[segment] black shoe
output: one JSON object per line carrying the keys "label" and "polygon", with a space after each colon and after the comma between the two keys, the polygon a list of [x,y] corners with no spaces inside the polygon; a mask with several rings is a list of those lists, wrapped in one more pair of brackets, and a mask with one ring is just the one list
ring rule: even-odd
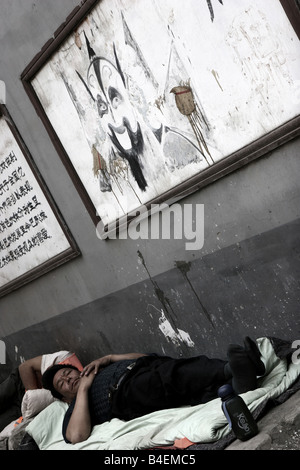
{"label": "black shoe", "polygon": [[239,345],[231,344],[228,348],[227,352],[228,362],[232,375],[232,385],[234,390],[237,394],[241,394],[247,392],[247,391],[256,389],[257,385],[256,370],[255,366],[252,361],[249,357],[245,349]]}
{"label": "black shoe", "polygon": [[256,374],[257,376],[261,376],[265,374],[265,366],[261,359],[261,354],[255,341],[254,341],[249,337],[245,337],[244,339],[244,343],[245,349],[249,357],[253,363],[255,367]]}

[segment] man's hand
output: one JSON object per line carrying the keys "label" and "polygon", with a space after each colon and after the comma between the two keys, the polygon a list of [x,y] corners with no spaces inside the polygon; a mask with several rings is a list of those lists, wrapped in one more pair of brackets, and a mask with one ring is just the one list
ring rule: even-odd
{"label": "man's hand", "polygon": [[112,363],[111,356],[112,355],[108,355],[93,361],[91,363],[84,367],[81,373],[81,377],[88,376],[93,371],[95,376],[98,373],[100,369],[105,367]]}
{"label": "man's hand", "polygon": [[105,367],[112,363],[124,360],[132,359],[133,361],[139,358],[140,357],[145,356],[145,354],[137,353],[130,353],[126,354],[114,354],[108,355],[93,361],[91,363],[84,367],[81,373],[81,377],[86,376],[88,376],[92,371],[96,375],[99,371],[100,369]]}
{"label": "man's hand", "polygon": [[85,392],[89,390],[94,380],[96,374],[85,374],[80,377],[78,392],[81,391]]}

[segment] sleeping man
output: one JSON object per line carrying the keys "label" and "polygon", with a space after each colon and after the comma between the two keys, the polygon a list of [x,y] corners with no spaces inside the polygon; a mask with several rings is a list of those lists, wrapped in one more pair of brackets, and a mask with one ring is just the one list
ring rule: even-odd
{"label": "sleeping man", "polygon": [[[0,432],[12,422],[21,417],[21,409],[22,401],[27,390],[28,391],[40,389],[42,384],[42,375],[46,369],[55,364],[64,362],[72,363],[71,359],[74,355],[72,352],[66,351],[60,351],[50,354],[46,354],[29,359],[10,372],[12,373],[0,384]],[[79,361],[75,361],[74,363],[80,367]]]}
{"label": "sleeping man", "polygon": [[90,363],[81,372],[74,367],[63,365],[56,365],[47,369],[43,375],[43,387],[50,390],[54,396],[70,404],[63,421],[63,435],[66,442],[74,444],[88,439],[94,426],[115,418],[127,421],[158,410],[205,403],[216,398],[218,388],[226,383],[231,383],[236,393],[240,394],[257,387],[257,377],[264,374],[265,367],[260,357],[260,353],[255,342],[246,336],[243,347],[238,345],[229,345],[227,352],[228,361],[217,359],[211,359],[203,355],[195,357],[174,359],[169,357],[136,353],[105,356]]}

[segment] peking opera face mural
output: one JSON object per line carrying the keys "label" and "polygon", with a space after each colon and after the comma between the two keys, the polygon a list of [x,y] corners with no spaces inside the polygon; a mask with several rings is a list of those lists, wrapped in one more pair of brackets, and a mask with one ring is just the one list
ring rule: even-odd
{"label": "peking opera face mural", "polygon": [[[145,122],[142,115],[139,117],[130,99],[126,81],[114,45],[113,46],[115,65],[106,58],[97,56],[91,47],[89,40],[85,37],[90,63],[87,74],[87,81],[78,73],[97,109],[103,130],[110,146],[105,162],[101,162],[101,156],[95,147],[94,151],[96,155],[94,174],[101,173],[100,186],[103,181],[101,189],[112,191],[110,179],[116,177],[113,164],[119,160],[119,166],[125,168],[126,173],[130,172],[140,191],[145,192],[151,183],[151,168],[147,168],[147,161],[144,162],[144,156],[155,147],[160,154],[164,154],[164,148],[167,134],[174,134],[178,140],[183,139],[192,157],[183,163],[172,161],[177,168],[191,160],[206,158],[204,152],[193,141],[193,136],[184,135],[180,130],[164,124],[158,120],[154,125]],[[190,94],[194,112],[195,105],[190,87],[181,86],[177,93],[175,88],[170,91],[176,94]],[[111,171],[107,171],[106,159],[108,159]],[[160,164],[163,165],[167,163],[162,157]],[[163,171],[163,167],[157,166],[157,170]],[[155,167],[155,162],[151,161],[151,166]],[[199,130],[202,123],[199,118]],[[142,97],[145,102],[145,96]],[[151,160],[155,158],[154,154]]]}
{"label": "peking opera face mural", "polygon": [[299,67],[299,44],[294,31],[279,1],[243,0],[239,2],[229,0],[185,1],[183,9],[181,0],[148,1],[144,0],[104,0],[94,2],[94,7],[79,19],[76,27],[57,43],[55,51],[40,57],[34,73],[24,72],[23,77],[32,99],[40,109],[47,127],[53,129],[66,160],[94,210],[105,224],[109,224],[144,205],[180,196],[197,189],[200,179],[211,178],[230,167],[226,162],[239,161],[239,152],[266,135],[294,120],[298,116],[297,105],[293,98],[298,88],[296,71]]}

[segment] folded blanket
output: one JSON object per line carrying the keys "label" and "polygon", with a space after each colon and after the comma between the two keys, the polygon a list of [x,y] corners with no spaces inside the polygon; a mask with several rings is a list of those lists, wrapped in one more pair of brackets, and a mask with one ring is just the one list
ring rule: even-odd
{"label": "folded blanket", "polygon": [[[73,445],[65,443],[62,436],[62,422],[68,405],[59,401],[53,403],[38,415],[29,425],[25,431],[33,438],[41,450],[131,450],[146,449],[163,446],[172,446],[175,441],[184,439],[193,443],[211,443],[219,440],[230,434],[230,429],[221,408],[221,403],[218,398],[205,404],[189,407],[185,407],[158,411],[136,419],[126,422],[116,419],[94,427],[89,439],[81,443]],[[241,395],[251,411],[253,412],[267,399],[274,399],[282,394],[296,381],[300,374],[300,364],[289,363],[285,358],[280,359],[275,353],[272,343],[268,338],[259,338],[257,343],[266,367],[266,374],[260,378],[258,388]]]}

